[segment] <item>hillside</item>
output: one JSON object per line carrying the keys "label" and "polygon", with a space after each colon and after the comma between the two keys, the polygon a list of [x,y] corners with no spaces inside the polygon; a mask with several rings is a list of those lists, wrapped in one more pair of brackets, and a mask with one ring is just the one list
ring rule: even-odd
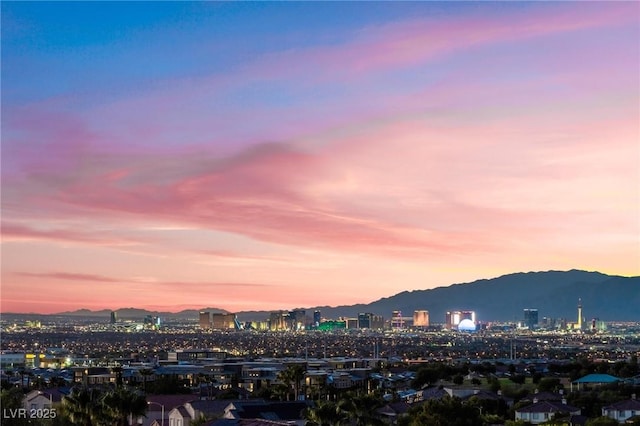
{"label": "hillside", "polygon": [[[411,316],[414,310],[428,310],[432,324],[444,322],[445,312],[449,310],[475,310],[479,321],[507,321],[522,320],[524,308],[538,309],[539,317],[564,318],[570,321],[576,321],[578,298],[582,300],[583,314],[586,319],[598,318],[605,321],[640,321],[640,277],[622,277],[577,270],[516,273],[491,279],[487,279],[424,290],[405,291],[367,304],[347,305],[333,307],[325,306],[305,307],[309,316],[315,309],[320,310],[324,318],[355,317],[361,312],[371,312],[389,318],[394,310],[401,310],[404,316]],[[147,315],[159,316],[166,319],[188,319],[197,320],[199,310],[186,310],[175,313],[151,311],[133,308],[123,308],[116,311],[119,319],[140,319]],[[110,310],[92,311],[85,309],[55,315],[109,318]],[[268,319],[268,311],[237,312],[240,321]],[[211,312],[226,312],[217,308],[201,308]],[[282,309],[292,308],[283,305]]]}
{"label": "hillside", "polygon": [[[429,310],[432,323],[444,321],[445,311],[467,309],[476,311],[478,319],[482,321],[505,321],[522,320],[524,308],[539,309],[539,317],[566,318],[570,321],[576,320],[578,299],[582,298],[583,314],[586,319],[598,318],[602,320],[640,321],[640,277],[623,277],[606,275],[601,273],[573,270],[565,272],[558,271],[518,273],[466,283],[426,290],[407,291],[366,304],[332,307],[324,306],[307,308],[308,314],[318,308],[324,317],[355,316],[360,312],[372,312],[389,318],[393,310],[401,310],[404,316],[411,316],[414,310]],[[242,319],[265,318],[266,312],[248,312],[237,314]]]}

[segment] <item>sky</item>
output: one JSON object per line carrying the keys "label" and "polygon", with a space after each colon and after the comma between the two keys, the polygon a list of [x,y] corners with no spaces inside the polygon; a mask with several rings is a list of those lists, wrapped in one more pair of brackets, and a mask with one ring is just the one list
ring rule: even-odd
{"label": "sky", "polygon": [[371,302],[407,290],[426,289],[516,272],[581,269],[625,276],[640,275],[640,2],[625,2],[33,2],[2,2],[2,105],[1,186],[2,194],[1,311],[51,313],[84,308],[95,310],[131,307],[170,311],[216,307],[230,311],[286,309]]}

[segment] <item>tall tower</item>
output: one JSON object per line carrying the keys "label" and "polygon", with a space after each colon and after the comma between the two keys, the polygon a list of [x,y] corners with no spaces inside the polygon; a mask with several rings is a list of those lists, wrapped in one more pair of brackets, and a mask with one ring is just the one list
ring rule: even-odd
{"label": "tall tower", "polygon": [[582,305],[581,298],[579,298],[578,305],[578,312],[577,329],[582,330],[582,323],[583,319],[582,310]]}

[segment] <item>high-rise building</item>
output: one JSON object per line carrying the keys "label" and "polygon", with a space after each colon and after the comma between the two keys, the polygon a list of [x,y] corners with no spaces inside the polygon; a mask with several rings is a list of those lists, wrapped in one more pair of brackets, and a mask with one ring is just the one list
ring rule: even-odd
{"label": "high-rise building", "polygon": [[319,325],[321,321],[321,313],[319,310],[315,310],[314,312],[313,319],[313,326],[317,328]]}
{"label": "high-rise building", "polygon": [[445,317],[445,328],[452,330],[457,329],[461,321],[465,320],[469,320],[475,324],[476,322],[476,316],[475,311],[463,310],[465,311],[447,311]]}
{"label": "high-rise building", "polygon": [[370,318],[370,328],[372,329],[381,330],[385,327],[384,321],[384,317],[381,315],[372,315]]}
{"label": "high-rise building", "polygon": [[285,311],[276,311],[270,313],[269,322],[269,330],[273,331],[287,330],[287,324],[289,316],[289,313]]}
{"label": "high-rise building", "polygon": [[358,328],[365,329],[384,329],[384,319],[382,316],[371,313],[360,313],[358,316]]}
{"label": "high-rise building", "polygon": [[199,313],[199,325],[201,329],[211,329],[211,317],[210,312],[204,312],[204,311]]}
{"label": "high-rise building", "polygon": [[307,324],[306,311],[301,309],[297,310],[293,310],[289,312],[288,316],[289,322],[288,329],[293,330],[304,330]]}
{"label": "high-rise building", "polygon": [[230,313],[224,314],[226,313],[213,313],[211,316],[211,328],[215,330],[231,330],[236,328],[236,314]]}
{"label": "high-rise building", "polygon": [[403,329],[405,326],[405,320],[403,316],[401,311],[397,310],[392,312],[391,324],[391,328],[394,329]]}
{"label": "high-rise building", "polygon": [[461,321],[466,319],[470,320],[475,323],[476,321],[476,316],[475,311],[471,311],[465,310],[466,311],[461,311],[461,315],[460,319]]}
{"label": "high-rise building", "polygon": [[358,328],[362,329],[366,329],[371,328],[371,317],[374,315],[371,313],[360,313],[358,316]]}
{"label": "high-rise building", "polygon": [[117,313],[115,311],[111,311],[110,316],[110,323],[112,324],[116,324],[117,320]]}
{"label": "high-rise building", "polygon": [[537,328],[538,324],[538,310],[536,309],[524,309],[523,313],[524,317],[524,325],[531,330]]}
{"label": "high-rise building", "polygon": [[347,329],[357,329],[358,327],[358,318],[342,318],[342,319],[345,323]]}
{"label": "high-rise building", "polygon": [[428,327],[429,325],[429,312],[426,310],[416,310],[415,312],[414,310],[413,321],[413,325],[416,327]]}

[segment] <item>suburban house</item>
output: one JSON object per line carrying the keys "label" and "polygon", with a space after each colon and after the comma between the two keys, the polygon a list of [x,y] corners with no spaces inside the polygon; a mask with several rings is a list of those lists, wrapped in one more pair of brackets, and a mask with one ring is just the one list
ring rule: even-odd
{"label": "suburban house", "polygon": [[640,401],[635,398],[635,394],[631,399],[617,402],[602,408],[602,415],[616,420],[621,424],[634,417],[640,417]]}
{"label": "suburban house", "polygon": [[63,394],[57,389],[50,389],[46,391],[34,390],[26,394],[23,400],[23,407],[27,410],[36,410],[51,409],[53,404],[58,403],[62,400]]}
{"label": "suburban house", "polygon": [[539,401],[515,411],[515,420],[522,420],[535,425],[551,420],[555,416],[561,414],[576,415],[580,415],[581,411],[579,408],[567,405],[565,401]]}

